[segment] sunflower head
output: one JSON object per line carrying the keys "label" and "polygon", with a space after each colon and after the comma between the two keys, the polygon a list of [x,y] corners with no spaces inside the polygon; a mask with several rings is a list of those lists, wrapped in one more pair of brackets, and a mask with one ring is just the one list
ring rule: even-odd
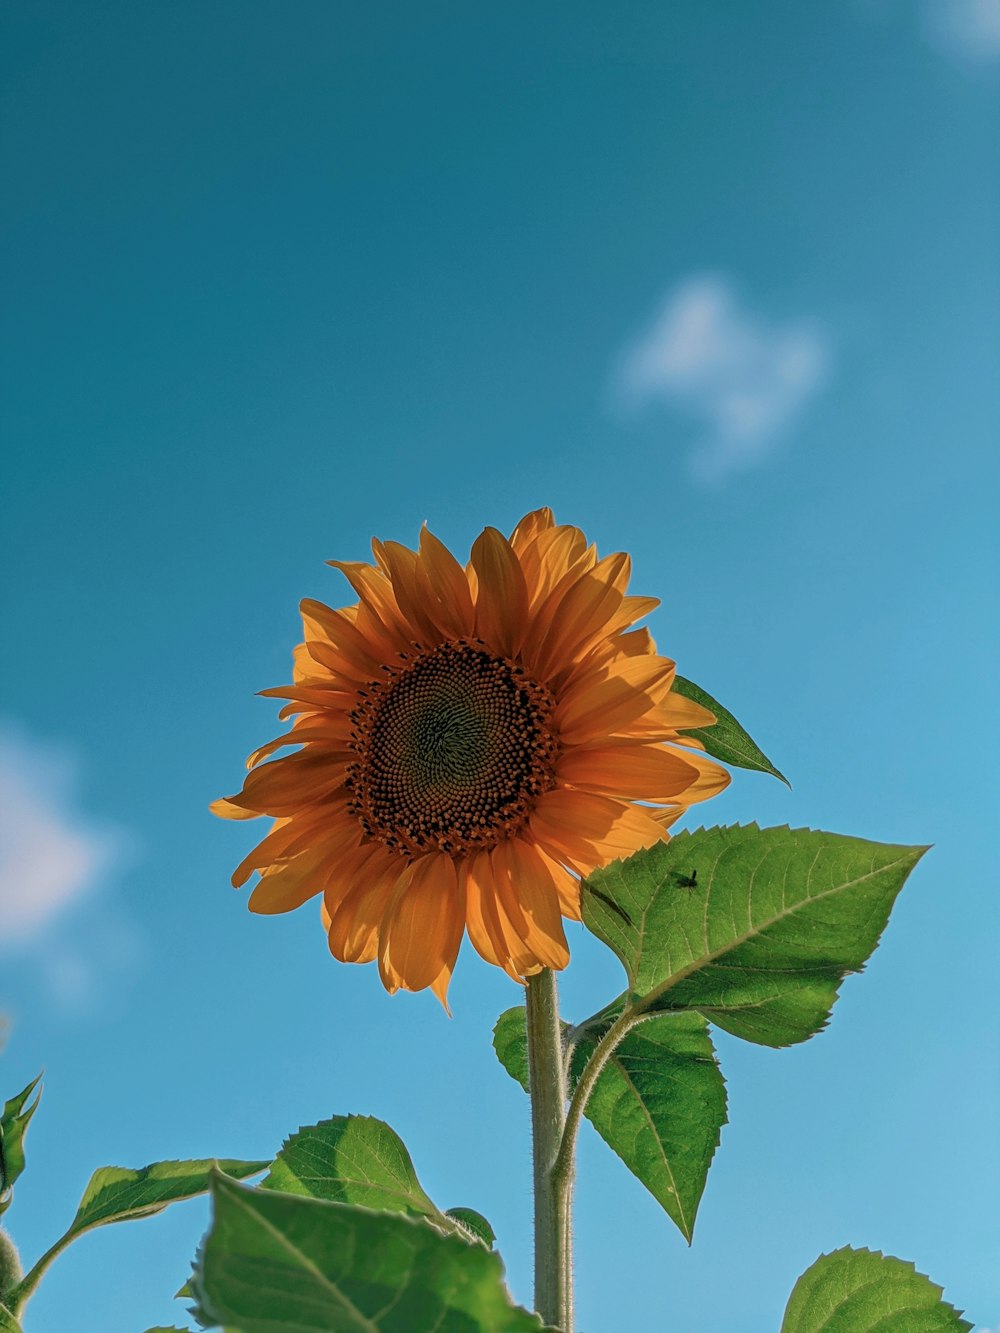
{"label": "sunflower head", "polygon": [[647,630],[632,627],[659,603],[627,594],[630,560],[620,553],[601,558],[576,527],[556,524],[550,509],[527,514],[509,538],[489,527],[477,539],[465,568],[425,527],[416,552],[394,542],[373,542],[374,564],[330,561],[347,576],[358,600],[339,611],[308,599],[301,604],[305,639],[294,652],[293,684],[262,692],[281,699],[292,729],[251,754],[244,788],[211,808],[226,818],[274,817],[270,832],[233,873],[237,887],[260,872],[249,906],[261,914],[290,911],[319,894],[331,952],[342,961],[377,961],[388,990],[433,988],[443,1002],[463,934],[484,958],[519,981],[545,967],[561,969],[569,960],[562,918],[580,919],[580,879],[598,867],[668,837],[668,828],[687,806],[719,792],[730,779],[684,731],[714,723],[713,714],[672,690],[675,663],[659,654]]}

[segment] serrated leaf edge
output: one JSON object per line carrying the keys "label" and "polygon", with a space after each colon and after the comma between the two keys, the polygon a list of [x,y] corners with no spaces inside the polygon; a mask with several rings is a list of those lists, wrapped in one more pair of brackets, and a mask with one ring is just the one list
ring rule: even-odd
{"label": "serrated leaf edge", "polygon": [[[926,1281],[937,1293],[937,1303],[953,1314],[960,1323],[966,1325],[962,1333],[971,1333],[975,1325],[964,1319],[964,1311],[959,1309],[944,1299],[944,1287],[929,1276],[919,1270],[914,1262],[865,1247],[859,1247],[844,1245],[828,1252],[822,1253],[799,1276],[789,1296],[789,1303],[797,1285],[824,1260],[843,1255],[868,1255],[897,1264]],[[875,1282],[868,1282],[860,1285],[848,1293],[841,1305],[857,1292],[872,1286]],[[835,1313],[839,1306],[830,1312],[830,1318]],[[905,1311],[891,1311],[892,1314],[905,1313]],[[784,1320],[780,1333],[784,1333]],[[916,1309],[920,1307],[908,1307],[908,1309]]]}

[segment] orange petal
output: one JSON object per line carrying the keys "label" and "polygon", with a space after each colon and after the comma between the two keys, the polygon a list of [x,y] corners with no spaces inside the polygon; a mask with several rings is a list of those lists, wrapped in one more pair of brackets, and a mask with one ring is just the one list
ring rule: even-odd
{"label": "orange petal", "polygon": [[510,542],[512,547],[518,554],[541,533],[550,528],[554,525],[554,515],[552,509],[547,506],[528,513],[519,521],[511,535]]}
{"label": "orange petal", "polygon": [[731,783],[731,777],[728,771],[702,754],[691,750],[684,742],[684,748],[677,751],[684,763],[695,769],[697,775],[695,781],[684,790],[677,799],[686,805],[708,799],[724,790]]}
{"label": "orange petal", "polygon": [[556,616],[563,597],[576,582],[597,564],[596,547],[587,546],[585,536],[577,528],[553,528],[542,534],[534,545],[527,548],[521,557],[531,594],[530,604],[532,616],[524,644],[526,660],[530,661]]}
{"label": "orange petal", "polygon": [[659,706],[658,713],[673,729],[709,727],[716,723],[717,718],[710,710],[672,689]]}
{"label": "orange petal", "polygon": [[234,888],[242,887],[255,871],[260,870],[272,863],[301,851],[328,821],[327,811],[318,810],[311,813],[311,818],[298,818],[290,817],[275,820],[270,832],[244,859],[233,873],[231,878]]}
{"label": "orange petal", "polygon": [[453,968],[464,929],[464,919],[455,862],[446,855],[432,853],[415,862],[409,875],[400,881],[381,927],[379,949],[379,968],[385,987],[391,992],[401,988],[417,992],[440,980],[442,973]]}
{"label": "orange petal", "polygon": [[608,633],[618,634],[659,607],[661,599],[649,597],[625,596],[617,612],[610,619],[607,627]]}
{"label": "orange petal", "polygon": [[667,658],[642,656],[623,658],[582,676],[565,691],[556,710],[555,721],[564,743],[568,745],[582,744],[620,730],[653,708],[668,690],[675,674],[674,664]]}
{"label": "orange petal", "polygon": [[586,872],[663,840],[663,829],[648,812],[635,805],[617,801],[605,796],[557,788],[541,797],[530,819],[531,834],[538,844],[554,858],[567,860]]}
{"label": "orange petal", "polygon": [[343,784],[347,766],[342,759],[329,757],[322,752],[306,750],[266,763],[248,773],[241,792],[227,799],[227,804],[253,812],[278,816],[294,814],[304,806],[315,804],[327,797]]}
{"label": "orange petal", "polygon": [[246,820],[259,817],[263,812],[238,805],[226,798],[219,798],[210,803],[209,808],[212,813],[221,818],[236,820]]}
{"label": "orange petal", "polygon": [[535,851],[545,864],[555,885],[561,912],[563,916],[575,921],[582,921],[581,883],[579,877],[572,873],[562,864],[553,858],[539,846],[535,845]]}
{"label": "orange petal", "polygon": [[565,592],[558,607],[551,609],[549,623],[533,657],[533,667],[543,681],[576,659],[594,639],[607,634],[609,623],[621,607],[630,572],[630,561],[626,554],[616,553],[599,562],[593,569],[584,573]]}
{"label": "orange petal", "polygon": [[507,932],[499,917],[492,869],[488,852],[483,851],[463,862],[460,873],[464,873],[466,889],[466,921],[468,933],[473,946],[485,961],[504,970],[514,981],[523,982],[523,968],[529,961],[523,943],[512,930]]}
{"label": "orange petal", "polygon": [[437,604],[436,619],[446,634],[455,637],[464,637],[473,634],[475,622],[475,611],[468,579],[464,570],[446,546],[425,527],[421,530],[419,552],[419,572],[425,580],[431,599]]}
{"label": "orange petal", "polygon": [[528,598],[524,575],[517,557],[507,541],[497,529],[488,526],[477,539],[471,550],[471,562],[477,576],[478,590],[476,605],[476,632],[490,647],[506,656],[513,656],[520,646],[527,618]]}
{"label": "orange petal", "polygon": [[374,644],[358,625],[357,608],[344,608],[336,611],[313,599],[306,598],[300,602],[307,650],[312,659],[333,672],[362,681],[376,678],[380,675],[383,653],[379,645]]}
{"label": "orange petal", "polygon": [[358,963],[371,962],[377,956],[379,930],[401,879],[410,869],[402,858],[380,847],[349,876],[353,882],[346,893],[327,890],[324,900],[329,917],[328,940],[331,953],[340,961]]}
{"label": "orange petal", "polygon": [[408,624],[396,601],[391,582],[384,572],[365,562],[346,562],[330,560],[328,564],[343,573],[359,597],[359,602],[365,605],[381,628],[384,639],[403,647],[411,638]]}
{"label": "orange petal", "polygon": [[348,762],[354,757],[353,752],[346,748],[346,742],[350,735],[351,725],[349,718],[343,718],[344,725],[321,716],[310,715],[299,719],[290,731],[273,739],[260,747],[249,755],[245,766],[248,770],[257,767],[262,760],[281,749],[295,746],[322,745],[325,753]]}
{"label": "orange petal", "polygon": [[500,856],[506,861],[511,887],[515,893],[526,923],[525,942],[537,961],[546,967],[561,970],[569,963],[569,951],[565,936],[556,885],[548,863],[533,845],[515,836],[494,850],[495,863]]}
{"label": "orange petal", "polygon": [[410,628],[410,641],[424,646],[432,646],[441,641],[442,634],[418,577],[418,557],[416,553],[398,542],[372,542],[378,560],[383,563],[391,579],[394,597]]}
{"label": "orange petal", "polygon": [[[643,627],[637,629],[617,634],[612,641],[614,648],[626,656],[656,655],[656,647],[648,628]],[[626,598],[625,601],[637,600]]]}
{"label": "orange petal", "polygon": [[289,699],[318,708],[327,708],[334,712],[341,711],[348,712],[358,703],[355,689],[346,690],[335,684],[322,684],[313,680],[302,682],[287,686],[272,687],[259,692],[261,697]]}
{"label": "orange petal", "polygon": [[574,747],[560,758],[557,771],[559,779],[583,790],[631,800],[660,801],[675,799],[698,779],[698,770],[678,754],[660,746],[639,745],[631,746],[595,746]]}
{"label": "orange petal", "polygon": [[298,854],[263,868],[260,881],[254,889],[248,903],[250,910],[259,914],[276,914],[294,910],[310,898],[323,891],[338,864],[350,851],[352,843],[360,843],[360,830],[356,827],[352,830],[337,829],[334,833],[325,835]]}
{"label": "orange petal", "polygon": [[547,965],[525,938],[532,930],[510,878],[510,867],[505,855],[494,848],[492,852],[484,852],[471,859],[467,884],[470,900],[475,903],[478,897],[479,912],[468,912],[470,922],[475,918],[477,927],[481,925],[485,940],[481,939],[478,928],[475,937],[469,932],[475,946],[487,961],[495,961],[514,979],[521,982]]}

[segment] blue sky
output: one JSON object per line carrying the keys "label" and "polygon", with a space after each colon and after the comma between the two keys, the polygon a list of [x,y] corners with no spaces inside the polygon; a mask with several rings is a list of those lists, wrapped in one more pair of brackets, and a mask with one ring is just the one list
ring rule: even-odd
{"label": "blue sky", "polygon": [[[915,1260],[982,1329],[1000,1327],[996,859],[987,836],[995,817],[1000,289],[997,161],[1000,16],[994,0],[845,0],[835,5],[432,5],[33,3],[2,14],[3,328],[3,697],[0,730],[0,1004],[14,1024],[0,1067],[5,1096],[46,1067],[45,1093],[9,1226],[30,1259],[64,1228],[93,1167],[187,1156],[268,1156],[297,1125],[351,1110],[382,1116],[405,1138],[426,1188],[442,1206],[474,1205],[494,1222],[516,1297],[530,1301],[528,1104],[494,1060],[489,1030],[518,992],[466,947],[452,989],[452,1021],[428,995],[386,997],[372,969],[333,964],[312,907],[283,918],[253,918],[227,880],[254,833],[211,819],[208,801],[237,787],[245,753],[275,733],[274,707],[254,692],[287,679],[300,597],[349,600],[326,558],[364,558],[372,534],[413,542],[424,519],[454,548],[542,503],[635,561],[634,588],[663,599],[651,625],[662,650],[737,713],[795,786],[740,773],[706,819],[818,826],[882,840],[936,845],[914,873],[866,975],[848,980],[828,1031],[802,1047],[774,1053],[719,1035],[731,1109],[690,1248],[589,1127],[581,1147],[577,1251],[580,1327],[590,1333],[640,1326],[686,1333],[775,1331],[794,1278],[823,1251],[852,1242]],[[207,1220],[203,1202],[85,1238],[59,1262],[30,1308],[25,1333],[124,1333],[184,1319],[172,1299]],[[562,987],[566,1015],[583,1016],[620,989],[619,965],[579,930]]]}

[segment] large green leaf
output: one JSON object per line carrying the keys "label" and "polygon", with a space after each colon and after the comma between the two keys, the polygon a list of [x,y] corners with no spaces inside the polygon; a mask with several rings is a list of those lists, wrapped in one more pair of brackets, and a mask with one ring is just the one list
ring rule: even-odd
{"label": "large green leaf", "polygon": [[214,1216],[192,1279],[203,1320],[212,1328],[229,1322],[245,1333],[405,1333],[431,1329],[446,1333],[539,1333],[541,1326],[533,1315],[511,1303],[503,1281],[503,1267],[496,1253],[446,1234],[406,1215],[379,1213],[358,1206],[245,1187],[217,1173],[212,1184]]}
{"label": "large green leaf", "polygon": [[583,886],[584,923],[619,955],[628,975],[632,1003],[645,1010],[695,1009],[737,1036],[776,1048],[807,1039],[824,1026],[844,975],[860,970],[877,944],[898,891],[926,848],[887,845],[821,832],[749,825],[688,832],[592,874]]}
{"label": "large green leaf", "polygon": [[[726,1117],[726,1094],[705,1019],[696,1013],[678,1013],[649,1018],[625,1035],[605,1065],[586,1103],[585,1116],[636,1177],[646,1186],[689,1241],[708,1172]],[[520,1006],[502,1014],[494,1030],[494,1047],[503,1066],[527,1091],[528,1075],[525,1010]],[[571,1088],[575,1086],[597,1044],[619,1010],[614,1006],[601,1021],[589,1027],[574,1047],[571,1060]]]}
{"label": "large green leaf", "polygon": [[438,1217],[438,1209],[421,1187],[405,1144],[388,1125],[370,1116],[337,1116],[297,1131],[286,1140],[262,1183],[262,1188],[423,1217]]}
{"label": "large green leaf", "polygon": [[6,1211],[12,1201],[12,1186],[25,1168],[24,1137],[29,1123],[37,1108],[40,1098],[40,1092],[31,1100],[41,1078],[40,1074],[20,1093],[6,1101],[0,1116],[0,1214]]}
{"label": "large green leaf", "polygon": [[780,1333],[966,1333],[974,1327],[942,1299],[943,1289],[915,1270],[913,1264],[869,1250],[846,1247],[819,1258],[797,1281],[788,1303]]}
{"label": "large green leaf", "polygon": [[0,1303],[0,1333],[22,1333],[21,1325],[7,1307]]}
{"label": "large green leaf", "polygon": [[[420,1185],[411,1159],[403,1141],[388,1125],[372,1116],[339,1116],[299,1130],[285,1141],[261,1188],[424,1218],[442,1229],[468,1238],[469,1231],[482,1240],[481,1230],[467,1221],[439,1210]],[[488,1222],[471,1210],[466,1210],[491,1232]]]}
{"label": "large green leaf", "polygon": [[217,1167],[238,1180],[260,1173],[269,1166],[269,1162],[199,1160],[158,1162],[137,1170],[117,1167],[99,1168],[92,1176],[67,1234],[69,1239],[97,1226],[156,1214],[170,1204],[208,1191],[213,1168]]}
{"label": "large green leaf", "polygon": [[684,729],[683,733],[700,740],[709,754],[731,766],[768,773],[790,786],[787,779],[773,764],[730,712],[702,688],[684,677],[676,676],[672,688],[678,693],[709,709],[716,717],[716,723],[710,727]]}

